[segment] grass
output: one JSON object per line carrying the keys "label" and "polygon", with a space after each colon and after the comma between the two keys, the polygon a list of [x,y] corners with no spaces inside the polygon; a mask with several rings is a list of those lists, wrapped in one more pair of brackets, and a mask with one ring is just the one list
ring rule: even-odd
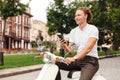
{"label": "grass", "polygon": [[4,55],[4,65],[2,66],[0,66],[0,69],[11,68],[20,67],[32,65],[41,64],[43,63],[41,59],[35,59],[34,57],[38,55],[36,54],[22,54],[18,55]]}
{"label": "grass", "polygon": [[[120,54],[120,50],[112,51],[114,50],[109,50],[108,53],[112,53],[113,55],[116,54]],[[99,51],[98,54],[99,56],[103,56],[107,54],[103,51]]]}
{"label": "grass", "polygon": [[99,51],[98,54],[100,56],[104,56],[105,54],[105,52],[103,51]]}
{"label": "grass", "polygon": [[[41,58],[35,59],[35,56],[37,56],[37,54],[18,54],[14,55],[4,55],[4,65],[0,66],[0,69],[12,68],[19,67],[28,66],[32,65],[43,64],[43,62]],[[99,53],[99,56],[103,56],[106,54],[102,51],[99,51],[98,55]],[[110,51],[114,54],[120,54],[120,50],[116,51]],[[69,56],[73,56],[77,53],[75,53],[71,55],[66,55]],[[58,52],[54,54],[56,55],[61,55],[58,53]]]}

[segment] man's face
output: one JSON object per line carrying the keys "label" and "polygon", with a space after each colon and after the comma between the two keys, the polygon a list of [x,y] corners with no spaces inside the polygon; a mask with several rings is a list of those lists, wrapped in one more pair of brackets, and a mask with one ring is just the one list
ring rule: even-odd
{"label": "man's face", "polygon": [[75,14],[75,18],[74,18],[76,22],[76,24],[80,25],[84,23],[85,21],[86,23],[87,15],[81,10],[77,10]]}

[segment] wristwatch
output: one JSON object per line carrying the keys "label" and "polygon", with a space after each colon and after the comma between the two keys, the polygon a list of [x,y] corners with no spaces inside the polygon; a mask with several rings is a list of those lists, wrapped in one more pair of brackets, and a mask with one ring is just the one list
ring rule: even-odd
{"label": "wristwatch", "polygon": [[73,59],[77,60],[77,58],[78,57],[74,56]]}

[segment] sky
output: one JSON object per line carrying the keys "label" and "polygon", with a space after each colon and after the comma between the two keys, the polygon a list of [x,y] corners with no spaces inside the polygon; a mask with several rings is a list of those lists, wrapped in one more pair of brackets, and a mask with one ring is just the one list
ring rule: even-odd
{"label": "sky", "polygon": [[[47,23],[46,12],[46,10],[49,4],[49,1],[51,2],[52,0],[31,0],[30,4],[31,12],[32,16],[33,15],[32,19],[35,19],[40,20],[45,23]],[[21,2],[25,4],[28,3],[29,0],[21,0]]]}
{"label": "sky", "polygon": [[[47,23],[47,16],[46,18],[47,14],[46,16],[46,10],[50,2],[53,2],[53,0],[31,0],[30,2],[31,14],[33,15],[32,19],[36,19],[41,21],[45,23]],[[29,0],[21,0],[21,2],[25,4],[28,3]],[[66,2],[71,1],[75,1],[73,0],[65,0]]]}

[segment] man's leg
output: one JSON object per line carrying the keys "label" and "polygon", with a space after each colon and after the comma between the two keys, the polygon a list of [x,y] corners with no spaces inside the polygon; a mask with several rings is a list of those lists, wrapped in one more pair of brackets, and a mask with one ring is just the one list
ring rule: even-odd
{"label": "man's leg", "polygon": [[57,62],[56,65],[58,66],[59,70],[55,80],[61,80],[61,78],[60,69],[68,71],[73,70],[75,70],[77,66],[76,67],[77,62],[76,61],[70,64],[69,65],[63,62]]}
{"label": "man's leg", "polygon": [[67,70],[65,69],[69,69],[67,64],[66,64],[62,62],[57,62],[56,65],[58,66],[59,70],[55,80],[61,80],[61,76],[60,69]]}
{"label": "man's leg", "polygon": [[85,67],[82,67],[81,71],[81,75],[80,80],[92,80],[93,77],[98,70],[99,67],[97,65],[97,67],[94,65],[90,63],[87,63],[83,66]]}
{"label": "man's leg", "polygon": [[55,80],[61,80],[61,75],[60,70],[59,70]]}

